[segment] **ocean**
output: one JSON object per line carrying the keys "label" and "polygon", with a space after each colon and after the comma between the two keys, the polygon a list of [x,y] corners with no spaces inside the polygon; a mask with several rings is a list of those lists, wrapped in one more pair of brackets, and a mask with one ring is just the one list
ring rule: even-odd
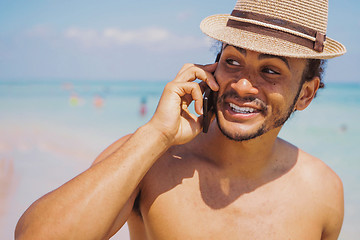
{"label": "ocean", "polygon": [[[0,239],[13,239],[13,233],[17,221],[29,205],[38,198],[69,180],[89,167],[98,154],[110,144],[122,136],[132,132],[151,118],[166,82],[146,81],[75,81],[57,81],[0,81]],[[340,239],[356,239],[360,234],[360,155],[357,151],[357,147],[360,142],[360,84],[328,83],[306,110],[294,114],[288,121],[280,132],[280,136],[313,155],[321,159],[333,169],[343,180],[345,194],[345,217]],[[113,239],[129,239],[126,226]]]}

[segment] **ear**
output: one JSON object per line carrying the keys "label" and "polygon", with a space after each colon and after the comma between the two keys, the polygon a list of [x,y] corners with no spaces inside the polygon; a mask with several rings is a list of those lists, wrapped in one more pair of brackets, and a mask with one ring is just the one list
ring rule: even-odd
{"label": "ear", "polygon": [[319,88],[320,84],[320,80],[319,77],[315,77],[310,81],[306,81],[303,85],[297,102],[295,107],[297,111],[298,110],[303,110],[307,108],[307,107],[311,102],[315,96],[316,93]]}

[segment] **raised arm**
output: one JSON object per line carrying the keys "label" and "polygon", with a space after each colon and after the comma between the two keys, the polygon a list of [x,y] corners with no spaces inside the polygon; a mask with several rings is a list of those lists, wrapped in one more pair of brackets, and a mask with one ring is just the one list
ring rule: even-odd
{"label": "raised arm", "polygon": [[90,168],[62,186],[42,197],[31,205],[19,220],[15,234],[16,239],[101,239],[108,238],[118,228],[125,223],[131,211],[135,199],[140,189],[139,185],[143,177],[159,157],[172,145],[181,144],[192,140],[201,130],[201,119],[189,112],[187,107],[194,99],[196,112],[201,115],[202,99],[202,91],[200,86],[192,80],[200,79],[206,82],[213,90],[217,91],[218,87],[211,73],[215,70],[216,64],[204,66],[185,65],[173,81],[167,84],[165,88],[153,118],[146,124],[138,129],[135,133],[120,140],[111,146],[101,154]]}

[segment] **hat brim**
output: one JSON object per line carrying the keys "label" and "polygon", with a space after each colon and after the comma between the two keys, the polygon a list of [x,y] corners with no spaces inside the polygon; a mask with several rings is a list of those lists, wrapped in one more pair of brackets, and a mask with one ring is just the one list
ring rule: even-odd
{"label": "hat brim", "polygon": [[340,56],[346,53],[346,49],[344,45],[328,37],[326,39],[323,52],[318,52],[312,49],[284,40],[268,36],[231,27],[226,26],[230,15],[224,14],[220,14],[207,17],[201,22],[200,27],[203,32],[210,37],[225,43],[246,49],[258,52],[274,55],[298,58],[321,59],[328,59]]}

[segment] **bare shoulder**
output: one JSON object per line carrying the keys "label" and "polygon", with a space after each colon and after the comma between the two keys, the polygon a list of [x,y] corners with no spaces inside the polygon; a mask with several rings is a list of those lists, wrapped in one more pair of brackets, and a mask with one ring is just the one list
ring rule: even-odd
{"label": "bare shoulder", "polygon": [[337,239],[341,229],[344,215],[344,200],[343,185],[339,176],[327,165],[321,160],[299,149],[298,159],[299,173],[302,179],[304,179],[310,191],[313,192],[314,202],[321,203],[318,205],[323,221],[323,232],[322,239]]}
{"label": "bare shoulder", "polygon": [[324,162],[318,158],[300,149],[288,142],[280,139],[280,151],[282,156],[285,156],[287,162],[291,158],[295,158],[296,171],[295,172],[297,177],[302,179],[305,182],[309,184],[312,188],[317,189],[321,189],[326,192],[331,193],[338,193],[342,192],[342,182],[338,175]]}
{"label": "bare shoulder", "polygon": [[298,158],[300,169],[300,173],[304,176],[302,177],[306,178],[313,183],[311,184],[315,187],[321,188],[325,193],[333,194],[337,194],[342,193],[343,187],[342,182],[340,178],[326,163],[319,159],[299,149],[298,152]]}
{"label": "bare shoulder", "polygon": [[323,240],[337,239],[341,230],[344,214],[344,200],[343,185],[340,178],[325,162],[314,156],[313,156],[283,140],[280,141],[282,153],[287,152],[291,152],[290,156],[296,155],[296,160],[292,170],[289,173],[291,185],[298,191],[296,201],[302,201],[306,205],[301,209],[306,209],[315,215],[316,218],[322,229],[321,231]]}

